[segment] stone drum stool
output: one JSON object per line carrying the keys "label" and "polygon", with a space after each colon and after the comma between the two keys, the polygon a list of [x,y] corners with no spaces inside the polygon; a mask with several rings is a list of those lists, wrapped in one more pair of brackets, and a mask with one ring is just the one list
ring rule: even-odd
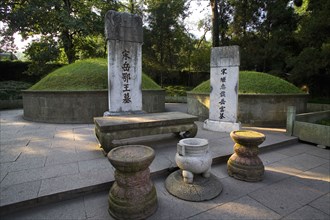
{"label": "stone drum stool", "polygon": [[253,182],[256,181],[261,181],[264,173],[264,166],[258,155],[259,150],[258,146],[265,141],[265,135],[261,133],[253,131],[247,130],[239,130],[237,131],[231,131],[230,135],[232,139],[235,143],[234,148],[234,154],[228,159],[227,166],[228,174],[233,177],[240,180]]}
{"label": "stone drum stool", "polygon": [[180,169],[174,173],[170,174],[166,180],[165,185],[166,189],[173,195],[181,199],[191,201],[200,201],[209,200],[217,196],[221,193],[222,189],[221,183],[219,181],[215,176],[211,174],[212,157],[209,148],[208,142],[206,139],[194,138],[187,138],[179,141],[177,145],[177,152],[175,158],[176,163]]}
{"label": "stone drum stool", "polygon": [[108,199],[109,203],[109,208],[108,210],[110,214],[117,219],[144,219],[153,214],[157,208],[157,196],[155,187],[150,179],[150,173],[149,166],[155,157],[155,154],[153,149],[149,147],[141,145],[125,145],[127,146],[122,146],[112,149],[108,154],[108,158],[113,166],[115,167],[115,181],[110,190]]}

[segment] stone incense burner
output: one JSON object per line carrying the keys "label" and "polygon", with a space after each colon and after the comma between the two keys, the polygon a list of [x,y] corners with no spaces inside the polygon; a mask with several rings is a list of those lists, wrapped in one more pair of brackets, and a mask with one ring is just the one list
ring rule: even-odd
{"label": "stone incense burner", "polygon": [[194,174],[202,174],[206,178],[210,177],[210,173],[211,169],[212,159],[209,149],[208,141],[206,139],[194,138],[189,138],[185,139],[181,139],[177,145],[177,152],[175,158],[175,160],[178,166],[182,171],[182,175],[185,183],[193,183]]}

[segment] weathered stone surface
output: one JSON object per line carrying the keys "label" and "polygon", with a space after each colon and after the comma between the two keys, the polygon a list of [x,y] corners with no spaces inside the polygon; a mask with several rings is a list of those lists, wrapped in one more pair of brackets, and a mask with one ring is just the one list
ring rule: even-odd
{"label": "weathered stone surface", "polygon": [[120,115],[104,117],[98,117],[94,119],[95,125],[95,133],[101,146],[105,152],[109,152],[114,147],[113,140],[118,140],[127,138],[136,137],[159,134],[172,133],[180,134],[180,132],[185,132],[181,135],[184,137],[194,137],[197,133],[197,125],[193,122],[198,120],[198,118],[194,116],[183,113],[177,112],[163,112],[165,113],[144,114],[140,114],[120,116]]}
{"label": "weathered stone surface", "polygon": [[296,115],[292,125],[290,126],[293,126],[293,135],[299,138],[300,140],[326,146],[326,147],[330,147],[330,126],[323,125],[315,123],[316,121],[328,118],[330,117],[330,110],[326,111],[318,112],[307,113]]}
{"label": "weathered stone surface", "polygon": [[143,39],[142,18],[137,15],[126,13],[122,13],[111,10],[106,13],[105,18],[105,33],[107,40],[117,40],[135,42],[143,43]]}
{"label": "weathered stone surface", "polygon": [[243,130],[241,131],[233,131],[230,135],[235,143],[234,148],[234,153],[229,159],[227,163],[228,174],[233,177],[240,180],[249,181],[261,181],[264,173],[264,166],[258,155],[259,150],[258,147],[265,139],[265,135],[261,133],[253,131]]}
{"label": "weathered stone surface", "polygon": [[211,85],[210,102],[209,119],[205,121],[204,128],[210,130],[215,131],[230,132],[233,130],[240,130],[240,123],[237,122],[238,102],[238,90],[239,68],[239,46],[228,46],[226,47],[218,47],[212,48],[211,55],[211,72],[210,83]]}
{"label": "weathered stone surface", "polygon": [[189,201],[197,201],[195,202],[201,201],[210,200],[216,197],[220,194],[222,190],[222,186],[220,182],[217,177],[212,174],[209,178],[205,178],[200,175],[196,175],[192,184],[185,183],[180,170],[174,172],[168,176],[165,182],[165,186],[168,192],[173,195],[181,199]]}
{"label": "weathered stone surface", "polygon": [[142,93],[141,89],[142,85],[142,47],[143,37],[142,20],[139,16],[131,14],[118,12],[112,10],[107,12],[105,19],[105,32],[108,43],[108,77],[109,99],[109,111],[104,113],[106,116],[111,115],[134,114],[135,113],[142,112]]}
{"label": "weathered stone surface", "polygon": [[115,182],[110,189],[108,201],[109,201],[109,208],[108,210],[110,214],[117,219],[145,219],[154,213],[157,209],[157,196],[155,187],[150,178],[150,173],[149,166],[155,157],[155,153],[153,149],[149,147],[141,145],[127,145],[115,148],[109,152],[108,157],[112,165],[116,168],[115,173]]}
{"label": "weathered stone surface", "polygon": [[177,145],[177,152],[175,158],[176,163],[181,170],[182,168],[182,173],[183,179],[185,183],[193,183],[194,176],[197,174],[202,174],[204,178],[209,178],[210,176],[212,162],[212,158],[211,153],[209,149],[208,141],[206,139],[196,138],[189,138],[178,141],[180,142]]}

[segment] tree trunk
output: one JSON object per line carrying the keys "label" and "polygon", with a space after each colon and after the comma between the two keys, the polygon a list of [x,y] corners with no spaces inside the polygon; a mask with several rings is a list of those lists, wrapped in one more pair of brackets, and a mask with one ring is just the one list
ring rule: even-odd
{"label": "tree trunk", "polygon": [[217,47],[220,46],[219,33],[219,19],[218,2],[220,0],[210,0],[212,12],[212,45],[213,47]]}
{"label": "tree trunk", "polygon": [[62,30],[61,38],[64,48],[65,53],[67,57],[68,61],[69,64],[74,62],[76,59],[72,35],[70,34],[68,30],[64,30],[63,32]]}

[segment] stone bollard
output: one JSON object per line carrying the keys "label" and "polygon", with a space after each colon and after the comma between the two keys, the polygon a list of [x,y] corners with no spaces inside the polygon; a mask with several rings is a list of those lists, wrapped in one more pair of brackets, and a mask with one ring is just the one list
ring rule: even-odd
{"label": "stone bollard", "polygon": [[175,160],[180,170],[176,171],[169,175],[165,182],[165,186],[169,193],[181,199],[189,201],[200,201],[209,200],[217,196],[221,193],[222,189],[221,183],[219,181],[215,176],[211,174],[212,157],[209,148],[208,142],[206,139],[194,138],[189,138],[183,139],[177,144],[177,152],[175,158]]}
{"label": "stone bollard", "polygon": [[113,166],[115,167],[115,181],[110,190],[108,199],[109,203],[109,210],[110,215],[117,219],[144,219],[151,215],[156,211],[158,202],[157,201],[157,196],[155,187],[150,178],[150,173],[149,166],[155,157],[155,154],[153,149],[149,147],[141,145],[127,145],[112,149],[108,154],[108,158]]}
{"label": "stone bollard", "polygon": [[261,181],[264,173],[264,166],[258,155],[259,150],[258,146],[265,141],[265,135],[261,133],[253,131],[247,130],[239,130],[237,131],[231,131],[230,135],[232,139],[235,143],[234,148],[234,154],[228,159],[227,166],[228,174],[233,177],[240,180],[253,182],[257,181]]}

